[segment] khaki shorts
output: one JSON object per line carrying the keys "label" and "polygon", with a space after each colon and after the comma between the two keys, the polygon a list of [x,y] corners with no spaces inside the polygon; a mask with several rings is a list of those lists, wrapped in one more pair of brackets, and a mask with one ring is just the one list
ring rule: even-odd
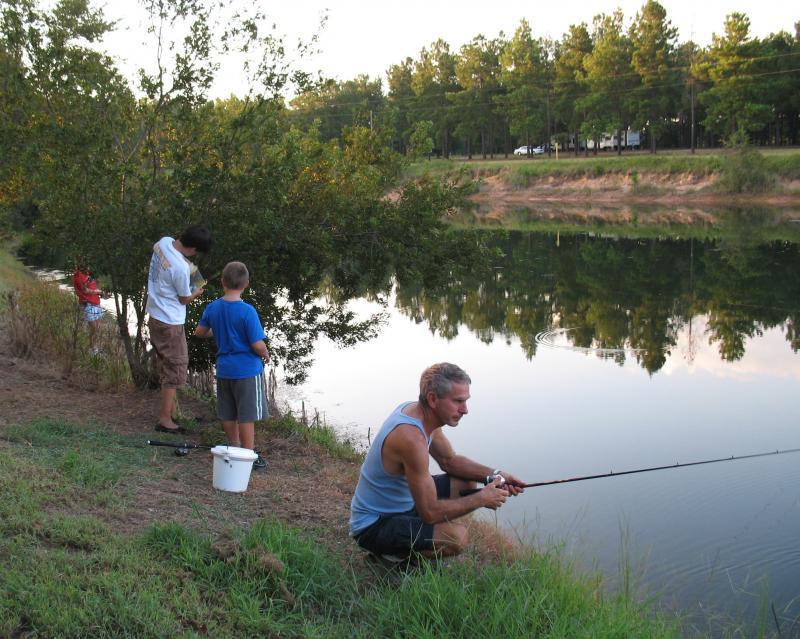
{"label": "khaki shorts", "polygon": [[179,325],[170,325],[150,317],[148,323],[151,343],[157,355],[157,366],[160,382],[162,388],[175,389],[180,388],[186,384],[188,367],[188,348],[183,324]]}

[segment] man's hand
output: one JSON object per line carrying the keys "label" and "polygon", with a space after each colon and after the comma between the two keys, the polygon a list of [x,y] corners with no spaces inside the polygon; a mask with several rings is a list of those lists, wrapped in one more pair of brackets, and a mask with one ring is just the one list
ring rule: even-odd
{"label": "man's hand", "polygon": [[506,500],[509,494],[503,481],[502,477],[498,476],[493,482],[478,492],[481,497],[483,506],[494,510],[500,507]]}
{"label": "man's hand", "polygon": [[523,492],[524,492],[524,482],[515,476],[504,472],[500,474],[505,480],[505,486],[511,496],[515,496]]}

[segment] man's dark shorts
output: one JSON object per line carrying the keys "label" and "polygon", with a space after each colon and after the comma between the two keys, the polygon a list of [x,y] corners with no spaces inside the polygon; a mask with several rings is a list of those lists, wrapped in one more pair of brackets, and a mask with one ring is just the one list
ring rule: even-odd
{"label": "man's dark shorts", "polygon": [[[356,542],[363,548],[376,554],[407,555],[411,550],[419,552],[433,549],[433,542],[434,524],[423,523],[415,508],[403,513],[381,515],[378,520],[355,536]],[[450,497],[450,477],[446,474],[433,475],[438,499],[446,499]]]}

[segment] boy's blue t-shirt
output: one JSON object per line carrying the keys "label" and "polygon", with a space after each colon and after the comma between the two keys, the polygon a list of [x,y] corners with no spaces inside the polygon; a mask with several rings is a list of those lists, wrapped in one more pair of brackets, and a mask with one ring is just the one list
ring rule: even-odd
{"label": "boy's blue t-shirt", "polygon": [[229,301],[220,298],[209,304],[205,309],[199,323],[200,326],[211,328],[217,345],[216,376],[221,379],[245,379],[261,374],[264,366],[262,360],[252,349],[250,345],[266,337],[257,313],[253,306],[241,300]]}

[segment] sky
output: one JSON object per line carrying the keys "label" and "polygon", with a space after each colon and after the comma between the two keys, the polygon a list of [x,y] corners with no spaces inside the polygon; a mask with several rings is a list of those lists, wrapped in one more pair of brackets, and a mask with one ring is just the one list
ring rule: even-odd
{"label": "sky", "polygon": [[[279,31],[287,35],[289,43],[300,37],[307,39],[318,30],[320,16],[327,10],[328,19],[319,41],[321,53],[306,65],[307,70],[321,70],[324,76],[344,81],[363,74],[384,79],[387,68],[409,57],[416,58],[421,48],[442,37],[455,52],[479,33],[494,38],[501,30],[510,37],[522,18],[528,19],[535,37],[544,36],[559,40],[570,25],[584,21],[590,24],[594,15],[622,9],[628,25],[645,0],[559,0],[555,2],[504,0],[493,2],[470,0],[412,0],[390,3],[361,0],[285,0],[281,2],[260,2],[258,7],[274,19]],[[745,13],[751,19],[751,35],[761,37],[782,30],[794,33],[794,23],[800,20],[800,8],[794,11],[788,9],[793,3],[781,0],[661,0],[673,25],[679,29],[679,41],[693,40],[702,46],[710,43],[713,32],[721,33],[725,16],[735,11]],[[127,73],[140,61],[142,25],[134,0],[107,0],[104,6],[108,15],[121,21],[121,31],[109,41],[110,53],[125,60],[122,66]],[[242,94],[241,81],[235,69],[226,69],[214,90],[217,95]]]}

